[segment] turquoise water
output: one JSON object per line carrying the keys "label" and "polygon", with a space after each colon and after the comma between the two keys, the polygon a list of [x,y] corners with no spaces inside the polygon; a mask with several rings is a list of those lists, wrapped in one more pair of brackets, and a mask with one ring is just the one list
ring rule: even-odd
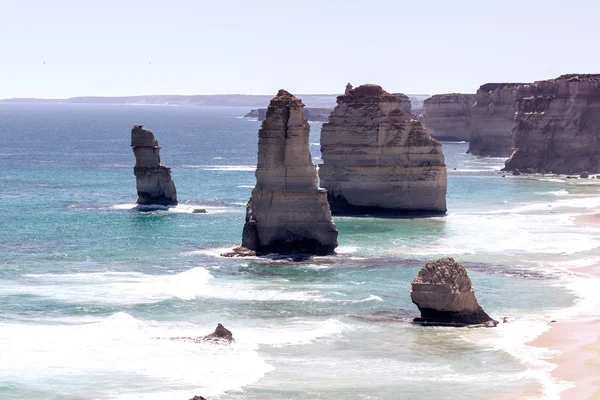
{"label": "turquoise water", "polygon": [[[449,172],[448,216],[424,219],[336,218],[340,245],[338,256],[320,257],[301,263],[278,260],[220,258],[219,253],[240,243],[245,207],[254,183],[258,122],[241,119],[247,108],[207,108],[76,105],[31,105],[1,104],[0,109],[0,210],[0,391],[3,399],[187,399],[196,394],[212,399],[357,398],[382,399],[449,399],[538,398],[543,389],[549,399],[561,384],[548,379],[548,365],[524,342],[546,329],[548,320],[579,304],[573,288],[580,279],[560,268],[598,258],[598,230],[573,225],[572,216],[600,209],[599,187],[592,181],[568,181],[555,177],[501,177],[502,160],[466,156],[467,143],[443,143]],[[408,323],[418,312],[410,300],[410,282],[424,262],[443,256],[453,256],[468,267],[480,302],[494,318],[508,317],[511,322],[488,330],[425,328]],[[181,205],[168,211],[139,212],[132,208],[136,197],[129,137],[132,124],[142,124],[155,133],[162,147],[162,162],[171,167]],[[166,340],[175,336],[199,336],[211,332],[219,321],[231,330],[238,341],[229,347]],[[319,123],[313,123],[310,142],[315,162],[319,162]],[[197,207],[207,208],[208,214],[191,214]]]}

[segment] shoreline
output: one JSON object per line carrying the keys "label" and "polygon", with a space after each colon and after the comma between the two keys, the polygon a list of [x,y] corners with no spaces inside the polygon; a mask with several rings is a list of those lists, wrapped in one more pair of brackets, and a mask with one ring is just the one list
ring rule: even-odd
{"label": "shoreline", "polygon": [[[526,345],[537,347],[557,354],[544,359],[556,366],[551,373],[552,378],[562,381],[572,386],[560,392],[558,398],[562,400],[600,400],[600,316],[583,314],[551,323],[548,330]],[[587,277],[600,280],[600,263],[586,266],[571,267],[567,269],[583,278]],[[600,213],[578,215],[572,220],[576,225],[600,227]]]}

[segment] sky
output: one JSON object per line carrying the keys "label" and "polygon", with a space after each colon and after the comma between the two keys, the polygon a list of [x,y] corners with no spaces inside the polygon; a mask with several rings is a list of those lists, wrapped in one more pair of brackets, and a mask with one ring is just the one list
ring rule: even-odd
{"label": "sky", "polygon": [[24,97],[53,98],[163,94],[274,94],[282,87],[295,94],[340,93],[348,81],[353,84],[376,83],[391,92],[431,94],[457,92],[474,93],[480,85],[489,82],[527,82],[553,78],[565,73],[600,73],[600,1],[594,0],[412,0],[318,0],[37,0],[0,0],[0,98]]}

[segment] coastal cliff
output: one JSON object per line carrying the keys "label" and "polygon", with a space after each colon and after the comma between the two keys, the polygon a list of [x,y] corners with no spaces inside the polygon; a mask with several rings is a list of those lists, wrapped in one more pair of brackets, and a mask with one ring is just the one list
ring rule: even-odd
{"label": "coastal cliff", "polygon": [[338,232],[332,219],[326,191],[318,187],[317,172],[309,151],[309,136],[310,126],[304,117],[303,110],[304,106],[300,100],[285,90],[280,90],[271,101],[266,113],[266,117],[259,132],[258,161],[256,172],[256,183],[246,209],[246,221],[243,232],[242,247],[261,253],[293,253],[326,254],[332,253],[337,246],[337,238]]}
{"label": "coastal cliff", "polygon": [[499,157],[509,157],[512,151],[512,139],[511,134],[516,107],[517,89],[523,83],[488,83],[480,87],[476,93],[476,101],[472,109],[471,130],[471,140],[469,146],[468,153],[475,155]]}
{"label": "coastal cliff", "polygon": [[138,196],[137,204],[142,205],[151,205],[172,206],[178,204],[176,189],[173,181],[171,177],[171,169],[161,164],[160,159],[160,147],[152,132],[148,130],[144,130],[142,125],[134,125],[131,134],[131,145],[136,161],[134,169]]}
{"label": "coastal cliff", "polygon": [[600,173],[600,74],[572,74],[561,76],[555,79],[540,81],[520,87],[518,92],[517,111],[513,127],[514,150],[506,165],[506,170],[532,170],[537,172],[560,173],[566,174],[587,171],[591,173]]}
{"label": "coastal cliff", "polygon": [[471,116],[472,108],[475,102],[475,95],[471,94],[465,94],[454,93],[435,95],[425,100],[423,111],[420,117],[420,120],[430,135],[438,140],[453,141],[470,141],[471,137]]}
{"label": "coastal cliff", "polygon": [[348,214],[377,214],[398,215],[416,213],[445,213],[446,207],[447,173],[441,144],[430,136],[421,124],[405,112],[403,103],[398,97],[387,92],[377,85],[362,85],[337,98],[337,105],[328,122],[323,125],[321,133],[321,147],[323,163],[319,169],[321,186],[327,190],[332,212],[339,215]]}

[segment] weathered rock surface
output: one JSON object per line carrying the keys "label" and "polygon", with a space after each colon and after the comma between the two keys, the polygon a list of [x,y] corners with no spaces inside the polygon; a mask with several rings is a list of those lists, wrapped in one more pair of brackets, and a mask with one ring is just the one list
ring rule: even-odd
{"label": "weathered rock surface", "polygon": [[322,187],[327,189],[332,212],[339,215],[348,214],[385,214],[393,216],[416,213],[445,213],[446,207],[447,173],[441,144],[430,136],[421,124],[405,112],[401,100],[376,85],[364,85],[354,89],[347,94],[339,96],[329,122],[324,124],[321,133],[321,147],[323,163],[318,170]]}
{"label": "weathered rock surface", "polygon": [[562,75],[555,79],[540,81],[520,87],[518,93],[518,106],[513,128],[514,150],[506,165],[507,170],[522,169],[526,168],[541,172],[568,174],[585,172],[594,173],[600,172],[600,74]]}
{"label": "weathered rock surface", "polygon": [[509,157],[512,151],[512,138],[511,133],[516,109],[517,89],[522,83],[488,83],[480,87],[476,93],[476,102],[472,108],[471,131],[471,139],[468,152],[474,155],[500,157]]}
{"label": "weathered rock surface", "polygon": [[[320,122],[328,122],[329,116],[333,110],[333,108],[304,108],[304,116],[307,120],[311,121]],[[252,110],[243,117],[246,118],[255,118],[259,121],[265,120],[267,108],[261,108]]]}
{"label": "weathered rock surface", "polygon": [[137,204],[142,205],[151,205],[172,206],[178,204],[176,189],[173,181],[171,177],[171,169],[161,164],[160,159],[160,147],[152,132],[144,129],[142,125],[134,125],[131,134],[131,145],[136,161],[134,169],[134,173],[136,177],[136,181],[138,196]]}
{"label": "weathered rock surface", "polygon": [[494,327],[497,323],[486,314],[476,300],[471,281],[465,268],[452,258],[443,258],[436,261],[431,262],[422,267],[417,276],[412,282],[411,298],[421,313],[421,318],[415,318],[414,322],[426,324],[460,326],[480,324],[487,324]]}
{"label": "weathered rock surface", "polygon": [[438,140],[447,141],[470,141],[471,137],[471,116],[472,108],[475,102],[475,94],[465,94],[453,93],[451,94],[441,94],[435,95],[425,100],[422,114],[420,116],[420,120],[430,135]]}
{"label": "weathered rock surface", "polygon": [[402,93],[393,93],[393,95],[397,97],[401,102],[403,107],[404,112],[408,115],[411,115],[411,111],[412,104],[410,98],[406,95]]}
{"label": "weathered rock surface", "polygon": [[318,187],[316,167],[313,163],[309,149],[309,136],[310,126],[303,114],[303,104],[299,99],[284,90],[280,90],[270,103],[265,121],[259,131],[258,160],[256,172],[256,184],[246,208],[246,220],[242,237],[242,247],[261,253],[293,253],[326,254],[332,253],[337,246],[337,230],[333,222],[325,190]]}

